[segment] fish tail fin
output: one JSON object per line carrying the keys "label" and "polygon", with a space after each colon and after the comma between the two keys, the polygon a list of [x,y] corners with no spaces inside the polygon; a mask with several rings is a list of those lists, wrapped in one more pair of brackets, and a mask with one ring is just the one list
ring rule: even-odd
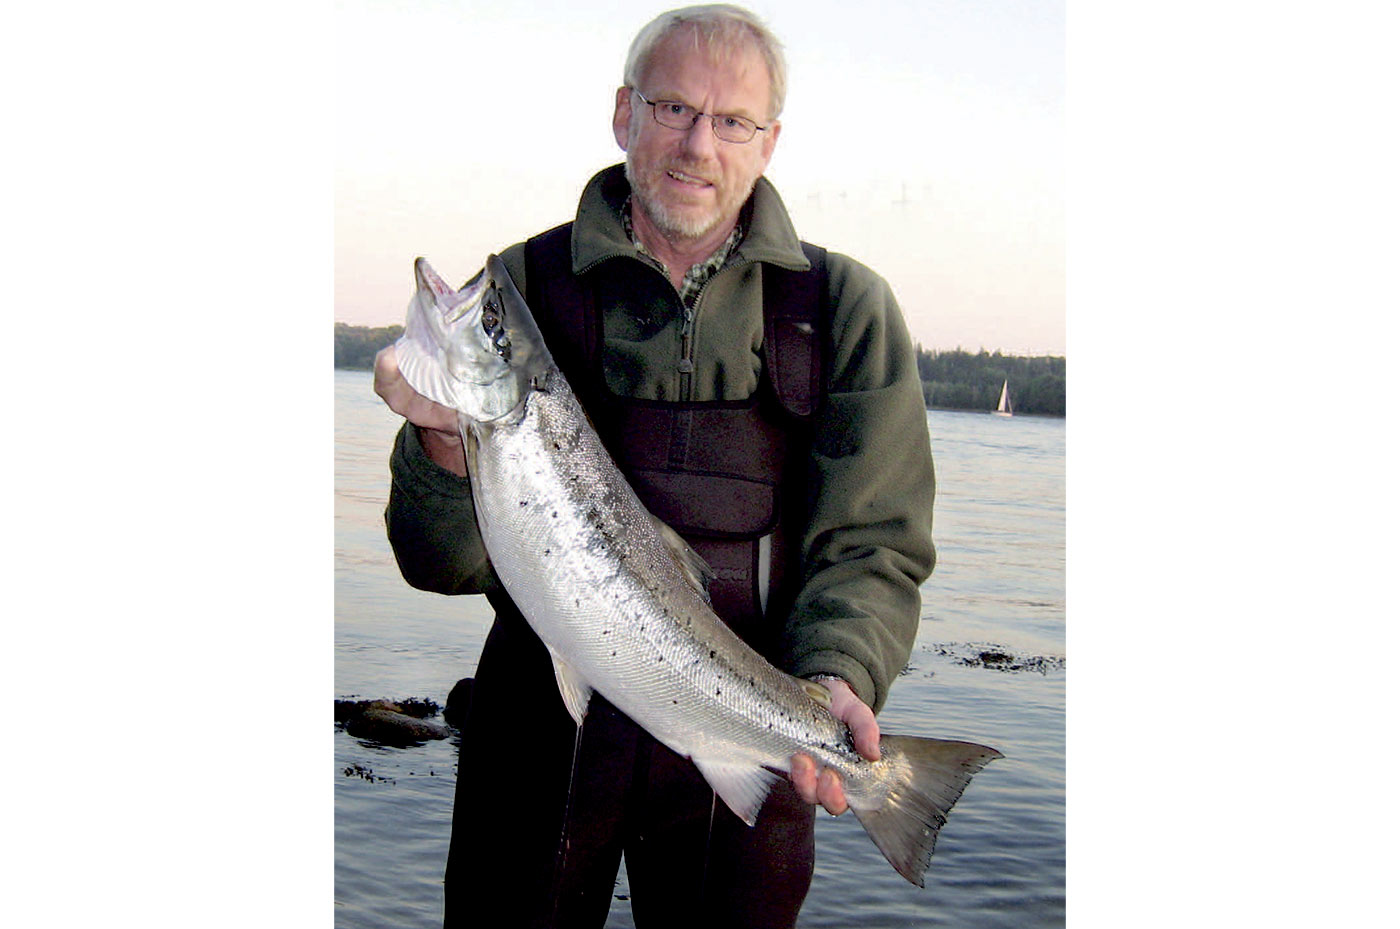
{"label": "fish tail fin", "polygon": [[854,797],[851,808],[867,833],[894,868],[911,883],[924,887],[923,876],[931,860],[938,831],[946,821],[948,813],[974,775],[988,763],[1003,756],[996,750],[976,743],[887,735],[880,739],[882,759],[888,762],[893,775],[880,805],[862,809]]}

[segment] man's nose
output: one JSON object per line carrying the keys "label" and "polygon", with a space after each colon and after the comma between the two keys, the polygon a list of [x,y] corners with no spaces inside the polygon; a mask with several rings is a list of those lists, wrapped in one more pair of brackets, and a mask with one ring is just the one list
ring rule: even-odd
{"label": "man's nose", "polygon": [[707,157],[713,154],[719,140],[714,133],[712,119],[709,115],[701,115],[687,132],[684,141],[685,149],[691,156],[701,158]]}

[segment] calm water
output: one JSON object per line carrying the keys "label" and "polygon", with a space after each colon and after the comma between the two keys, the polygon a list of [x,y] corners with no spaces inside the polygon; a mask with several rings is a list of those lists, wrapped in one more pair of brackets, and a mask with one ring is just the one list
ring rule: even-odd
{"label": "calm water", "polygon": [[[944,826],[924,889],[914,888],[893,872],[852,816],[817,818],[817,875],[798,924],[804,927],[1046,927],[1064,924],[1064,420],[963,413],[928,413],[939,486],[934,515],[939,567],[923,588],[923,621],[909,667],[894,688],[880,720],[885,731],[980,741],[1006,754],[976,777]],[[387,458],[399,420],[373,396],[369,372],[336,371],[335,697],[427,697],[442,703],[454,681],[471,674],[492,616],[482,597],[446,598],[414,590],[401,579],[384,535],[382,514],[388,488]],[[336,927],[434,927],[440,925],[442,871],[448,840],[457,748],[450,740],[407,749],[380,748],[337,731],[335,738]],[[1012,671],[965,665],[960,659],[992,646],[1031,663],[1032,670]],[[633,926],[627,900],[615,899],[607,926]],[[615,894],[628,896],[625,871]]]}

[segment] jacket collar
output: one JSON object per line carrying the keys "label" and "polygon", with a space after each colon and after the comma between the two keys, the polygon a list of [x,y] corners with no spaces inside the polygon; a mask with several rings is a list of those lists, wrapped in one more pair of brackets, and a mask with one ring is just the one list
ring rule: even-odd
{"label": "jacket collar", "polygon": [[[620,223],[620,212],[629,192],[623,165],[619,164],[606,169],[594,176],[582,194],[571,238],[572,268],[574,274],[581,274],[607,259],[617,257],[636,257],[636,252]],[[765,262],[794,270],[807,270],[810,266],[801,249],[800,241],[775,186],[761,176],[744,210],[751,211],[747,234],[735,253],[735,260],[743,262]]]}

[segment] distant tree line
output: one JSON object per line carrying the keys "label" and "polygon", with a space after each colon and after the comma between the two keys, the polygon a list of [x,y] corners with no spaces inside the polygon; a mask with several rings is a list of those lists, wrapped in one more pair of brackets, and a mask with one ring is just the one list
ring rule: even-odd
{"label": "distant tree line", "polygon": [[[990,411],[996,407],[1003,381],[1007,382],[1014,412],[1065,416],[1065,358],[1052,356],[1024,357],[983,351],[974,354],[961,350],[934,352],[918,347],[917,364],[927,408]],[[400,338],[404,327],[397,325],[374,328],[335,323],[334,349],[335,367],[371,370],[376,352]]]}
{"label": "distant tree line", "polygon": [[1022,357],[982,351],[974,354],[961,350],[934,352],[919,347],[917,353],[917,362],[926,408],[991,411],[996,408],[1003,382],[1007,383],[1014,413],[1064,416],[1066,411],[1066,358],[1056,356]]}
{"label": "distant tree line", "polygon": [[334,337],[334,367],[340,368],[372,370],[375,356],[379,350],[394,342],[402,335],[403,329],[401,325],[373,328],[354,326],[336,322]]}

